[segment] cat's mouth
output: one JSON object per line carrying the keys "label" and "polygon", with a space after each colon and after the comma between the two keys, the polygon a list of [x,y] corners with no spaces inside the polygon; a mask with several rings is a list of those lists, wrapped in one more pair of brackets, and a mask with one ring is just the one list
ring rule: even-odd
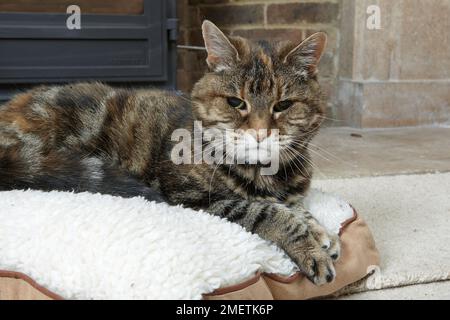
{"label": "cat's mouth", "polygon": [[271,165],[271,163],[267,163],[265,164],[259,161],[255,162],[257,163],[253,163],[247,162],[243,164],[240,164],[240,166],[248,168],[269,168]]}
{"label": "cat's mouth", "polygon": [[236,160],[237,164],[256,165],[263,165],[268,164],[275,160],[278,160],[279,158],[278,146],[273,144],[256,144],[252,146],[249,146],[244,143],[239,143],[234,146],[236,154]]}
{"label": "cat's mouth", "polygon": [[279,144],[277,143],[269,144],[271,143],[258,143],[250,147],[244,144],[236,144],[232,146],[236,151],[234,160],[236,165],[247,169],[251,169],[255,168],[259,169],[259,173],[262,175],[274,175],[278,172],[280,161],[280,157]]}
{"label": "cat's mouth", "polygon": [[270,131],[269,135],[265,134],[261,135],[259,133],[255,134],[250,130],[245,131],[219,128],[208,128],[207,130],[201,131],[199,137],[202,137],[202,148],[196,149],[196,143],[194,143],[194,154],[202,156],[205,163],[215,166],[220,165],[234,165],[248,167],[270,168],[270,170],[261,170],[261,175],[269,175],[276,174],[282,159],[282,154],[286,152],[291,152],[289,145],[292,140],[292,136],[283,135],[279,136],[279,130],[275,129]]}
{"label": "cat's mouth", "polygon": [[254,165],[263,165],[268,164],[279,158],[279,147],[280,145],[278,135],[272,135],[265,138],[260,141],[256,138],[256,135],[246,132],[240,132],[238,133],[234,133],[225,137],[225,146],[227,154],[233,154],[237,163],[237,164]]}

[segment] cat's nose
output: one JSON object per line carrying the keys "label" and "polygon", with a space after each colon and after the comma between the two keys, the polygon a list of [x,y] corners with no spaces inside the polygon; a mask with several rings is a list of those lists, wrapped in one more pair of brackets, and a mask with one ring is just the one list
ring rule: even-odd
{"label": "cat's nose", "polygon": [[249,119],[249,130],[257,142],[261,142],[262,141],[271,135],[271,128],[270,130],[268,120],[264,118],[254,117]]}
{"label": "cat's nose", "polygon": [[243,132],[248,135],[252,137],[254,140],[255,141],[259,143],[260,142],[267,138],[271,135],[271,130],[272,129],[250,127],[252,128],[243,129]]}
{"label": "cat's nose", "polygon": [[260,142],[267,138],[271,135],[271,129],[257,129],[259,130],[255,130],[256,134],[255,138],[257,142]]}

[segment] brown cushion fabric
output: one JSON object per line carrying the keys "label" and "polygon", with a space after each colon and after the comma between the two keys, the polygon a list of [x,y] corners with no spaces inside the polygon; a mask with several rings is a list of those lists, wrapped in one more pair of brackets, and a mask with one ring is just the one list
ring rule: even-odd
{"label": "brown cushion fabric", "polygon": [[204,295],[204,299],[213,300],[228,299],[232,300],[245,299],[250,299],[301,300],[330,295],[340,289],[365,277],[373,271],[375,267],[379,265],[379,254],[370,230],[367,225],[360,217],[355,214],[353,221],[347,221],[341,230],[341,236],[342,254],[340,259],[336,264],[336,279],[331,283],[319,287],[310,282],[307,278],[298,273],[290,277],[283,277],[278,275],[268,274],[260,274],[256,275],[253,281],[236,286],[220,289],[210,294]]}

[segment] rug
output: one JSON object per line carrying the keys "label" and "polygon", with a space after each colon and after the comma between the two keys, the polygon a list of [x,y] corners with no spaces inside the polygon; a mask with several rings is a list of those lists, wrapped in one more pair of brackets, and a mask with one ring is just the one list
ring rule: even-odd
{"label": "rug", "polygon": [[386,176],[345,179],[319,180],[313,181],[313,186],[327,192],[338,194],[354,206],[371,227],[378,248],[380,252],[381,264],[380,269],[371,277],[352,286],[346,288],[338,294],[430,283],[450,280],[450,173],[435,174]]}

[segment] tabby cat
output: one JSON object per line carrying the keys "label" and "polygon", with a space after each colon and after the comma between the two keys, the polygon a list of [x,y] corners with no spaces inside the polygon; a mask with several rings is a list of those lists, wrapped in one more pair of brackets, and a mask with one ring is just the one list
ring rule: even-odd
{"label": "tabby cat", "polygon": [[[302,197],[308,189],[312,172],[307,145],[323,121],[324,103],[317,79],[317,66],[326,45],[326,34],[316,33],[299,44],[283,42],[251,41],[238,37],[226,37],[212,22],[204,21],[202,28],[206,48],[209,71],[196,84],[189,99],[176,93],[150,89],[118,89],[99,83],[80,83],[57,86],[42,86],[16,96],[0,108],[0,190],[25,189],[87,191],[130,197],[142,196],[150,200],[163,201],[209,212],[239,224],[247,230],[275,243],[286,252],[310,280],[319,285],[333,281],[335,274],[333,262],[339,258],[340,249],[338,238],[329,234],[301,205]],[[172,131],[179,128],[192,130],[194,120],[200,120],[205,128],[230,129],[268,129],[266,137],[257,136],[258,142],[270,135],[270,130],[278,129],[280,134],[280,168],[275,175],[260,175],[262,164],[174,164],[171,160],[171,151],[175,143],[171,138]]]}

